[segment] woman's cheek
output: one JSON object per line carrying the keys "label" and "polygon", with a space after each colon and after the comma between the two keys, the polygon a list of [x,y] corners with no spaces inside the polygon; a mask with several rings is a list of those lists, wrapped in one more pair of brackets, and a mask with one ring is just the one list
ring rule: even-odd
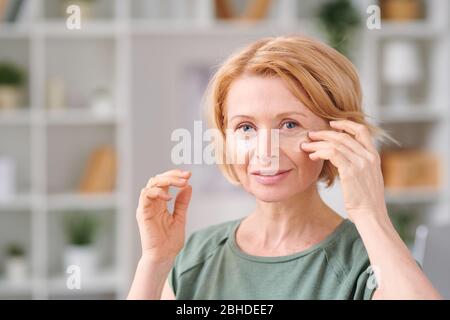
{"label": "woman's cheek", "polygon": [[227,153],[229,157],[228,163],[235,165],[234,164],[240,165],[248,163],[249,156],[254,150],[256,146],[256,139],[243,139],[236,136],[231,136],[227,141]]}
{"label": "woman's cheek", "polygon": [[247,142],[235,138],[233,139],[229,139],[227,143],[227,163],[231,165],[241,184],[245,184],[247,179],[247,171],[249,160],[249,155],[251,152],[251,145]]}
{"label": "woman's cheek", "polygon": [[304,151],[300,148],[300,144],[309,140],[309,138],[304,138],[304,139],[293,141],[285,141],[280,143],[281,147],[281,152],[294,164],[297,169],[299,177],[303,179],[317,178],[319,175],[323,167],[323,160],[316,160],[314,161],[309,158],[309,153]]}
{"label": "woman's cheek", "polygon": [[242,185],[246,184],[247,179],[248,181],[247,172],[247,166],[242,164],[236,164],[234,165],[233,166],[234,172],[235,172],[239,180],[239,181]]}
{"label": "woman's cheek", "polygon": [[324,161],[320,159],[321,160],[311,160],[308,153],[302,151],[301,155],[301,159],[298,160],[299,164],[299,168],[300,172],[303,176],[307,175],[310,179],[317,179],[321,172],[323,167]]}

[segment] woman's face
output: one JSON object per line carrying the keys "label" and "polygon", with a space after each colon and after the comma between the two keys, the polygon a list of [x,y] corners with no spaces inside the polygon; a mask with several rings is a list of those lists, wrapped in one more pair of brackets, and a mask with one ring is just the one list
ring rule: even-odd
{"label": "woman's face", "polygon": [[308,140],[307,131],[321,130],[328,127],[327,122],[323,119],[315,115],[294,96],[279,77],[267,77],[246,75],[234,81],[229,90],[226,103],[227,121],[227,147],[234,160],[240,159],[232,165],[243,187],[257,198],[267,202],[281,201],[302,192],[312,184],[316,182],[323,166],[323,161],[312,161],[305,152],[301,149],[300,144]]}

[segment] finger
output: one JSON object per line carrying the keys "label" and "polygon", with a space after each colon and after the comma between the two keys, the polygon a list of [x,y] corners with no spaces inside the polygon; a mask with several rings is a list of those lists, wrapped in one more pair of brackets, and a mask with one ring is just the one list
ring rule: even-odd
{"label": "finger", "polygon": [[172,176],[177,177],[186,178],[190,177],[191,173],[190,171],[178,169],[174,169],[162,173],[161,176]]}
{"label": "finger", "polygon": [[141,191],[141,195],[139,199],[137,214],[137,218],[139,219],[142,217],[150,218],[156,214],[167,210],[167,206],[166,201],[169,201],[172,197],[159,188],[143,188]]}
{"label": "finger", "polygon": [[183,171],[179,169],[173,169],[175,170],[170,170],[163,173],[150,178],[148,181],[146,186],[149,187],[153,187],[153,182],[154,182],[156,178],[163,177],[172,177],[176,178],[189,179],[191,175],[191,172],[189,171]]}
{"label": "finger", "polygon": [[314,152],[309,155],[312,160],[322,159],[323,160],[329,160],[333,165],[339,169],[343,169],[350,166],[351,164],[349,160],[341,153],[335,149],[321,149]]}
{"label": "finger", "polygon": [[322,130],[320,131],[311,131],[309,135],[312,140],[316,140],[321,139],[337,143],[341,143],[354,152],[367,159],[369,159],[371,156],[370,152],[363,145],[348,134],[334,131],[330,130]]}
{"label": "finger", "polygon": [[332,128],[340,129],[345,131],[355,136],[355,139],[361,143],[365,148],[373,152],[377,150],[376,149],[372,140],[372,137],[367,126],[350,120],[336,120],[329,123]]}
{"label": "finger", "polygon": [[179,187],[183,187],[187,183],[187,179],[171,176],[166,176],[160,175],[162,176],[157,176],[150,179],[147,185],[147,187],[159,187],[165,189],[165,187],[174,186]]}
{"label": "finger", "polygon": [[174,218],[183,219],[185,219],[186,213],[191,199],[192,193],[192,187],[188,184],[187,186],[181,189],[178,193],[175,200],[174,209]]}
{"label": "finger", "polygon": [[144,196],[140,198],[144,201],[147,199],[152,200],[160,199],[163,200],[168,201],[172,199],[172,196],[165,191],[159,188],[144,188],[142,192],[140,193]]}
{"label": "finger", "polygon": [[[348,164],[352,164],[357,166],[358,168],[362,166],[364,161],[362,157],[359,156],[345,146],[339,143],[330,142],[326,141],[316,141],[318,142],[305,143],[301,145],[305,150],[314,152],[310,154],[310,157],[313,161],[320,153],[314,155],[314,153],[323,150],[332,150],[326,152],[331,155],[336,154],[341,156],[345,159]],[[325,160],[330,160],[329,158]]]}
{"label": "finger", "polygon": [[174,169],[162,173],[161,175],[164,176],[172,176],[186,178],[190,177],[191,173],[189,170]]}

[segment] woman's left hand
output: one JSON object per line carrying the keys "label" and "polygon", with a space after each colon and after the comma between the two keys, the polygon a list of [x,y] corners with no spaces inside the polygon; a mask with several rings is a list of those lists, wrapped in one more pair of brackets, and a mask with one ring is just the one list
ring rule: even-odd
{"label": "woman's left hand", "polygon": [[348,120],[330,121],[330,127],[343,132],[329,130],[313,131],[309,133],[309,138],[314,142],[304,143],[300,146],[305,152],[310,152],[309,157],[313,160],[328,160],[337,168],[342,187],[345,208],[351,220],[355,222],[356,219],[365,215],[377,214],[386,215],[387,211],[384,196],[384,183],[380,163],[380,158],[367,127],[361,124]]}

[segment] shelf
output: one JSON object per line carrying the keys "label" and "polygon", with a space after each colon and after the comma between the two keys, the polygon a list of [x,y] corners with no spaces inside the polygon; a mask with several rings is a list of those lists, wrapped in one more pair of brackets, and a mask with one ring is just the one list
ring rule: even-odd
{"label": "shelf", "polygon": [[443,111],[435,109],[431,109],[423,105],[418,106],[410,106],[402,108],[397,108],[394,106],[379,106],[379,114],[378,118],[381,123],[390,123],[409,122],[413,123],[430,122],[440,121],[443,120]]}
{"label": "shelf", "polygon": [[29,24],[7,23],[0,23],[0,39],[21,38],[25,38],[29,37],[31,29]]}
{"label": "shelf", "polygon": [[434,38],[446,34],[447,30],[443,27],[438,26],[432,23],[426,21],[410,22],[390,22],[382,21],[381,25],[381,29],[375,30],[371,30],[367,33],[376,36],[380,38],[399,37],[424,38]]}
{"label": "shelf", "polygon": [[94,194],[68,193],[63,193],[59,194],[52,194],[48,196],[48,206],[49,210],[97,210],[114,209],[117,207],[118,199],[116,193]]}
{"label": "shelf", "polygon": [[77,110],[45,111],[33,112],[28,108],[20,108],[22,109],[10,112],[0,112],[0,126],[25,126],[30,125],[33,121],[34,117],[44,119],[45,124],[50,125],[90,125],[109,124],[113,125],[120,122],[120,117],[114,112],[102,115],[103,114],[97,114],[88,110]]}
{"label": "shelf", "polygon": [[95,20],[81,23],[81,29],[68,29],[66,25],[66,19],[52,19],[45,22],[35,24],[35,30],[44,35],[51,37],[68,37],[87,36],[100,37],[98,36],[107,37],[114,37],[117,32],[119,25],[109,20]]}
{"label": "shelf", "polygon": [[438,201],[441,197],[441,192],[435,188],[421,187],[414,187],[416,188],[404,189],[406,188],[398,189],[386,188],[385,193],[385,199],[387,204],[396,205],[406,205],[419,204],[434,203]]}
{"label": "shelf", "polygon": [[121,25],[112,21],[104,20],[97,20],[86,22],[82,22],[80,29],[68,29],[66,25],[66,20],[62,19],[53,19],[45,22],[37,22],[33,24],[33,28],[26,24],[4,23],[0,25],[0,39],[19,38],[25,38],[29,37],[33,34],[45,35],[51,37],[65,37],[90,36],[97,37],[101,36],[106,37],[114,37]]}
{"label": "shelf", "polygon": [[31,209],[32,200],[32,196],[29,194],[17,194],[10,199],[4,200],[0,200],[0,210],[27,210]]}
{"label": "shelf", "polygon": [[123,32],[129,32],[133,34],[178,35],[188,35],[190,34],[203,35],[252,34],[256,35],[260,34],[290,32],[294,32],[300,30],[305,33],[313,33],[317,28],[316,23],[311,19],[302,19],[302,21],[291,23],[281,23],[277,21],[258,21],[238,22],[216,21],[197,23],[187,20],[172,20],[168,19],[160,20],[152,20],[140,19],[134,20],[128,25],[117,22],[105,20],[98,20],[82,23],[81,29],[75,29],[71,30],[66,27],[65,20],[59,19],[52,19],[52,20],[33,24],[33,30],[28,26],[18,26],[14,25],[0,26],[0,39],[5,38],[16,38],[29,37],[32,32],[52,38],[69,37],[102,37],[111,38]]}
{"label": "shelf", "polygon": [[66,295],[87,294],[91,294],[114,293],[117,289],[118,281],[118,274],[112,269],[108,269],[103,271],[99,271],[98,275],[91,279],[85,279],[81,278],[81,289],[68,289],[66,285],[67,277],[68,275],[63,274],[54,276],[49,279],[48,283],[49,295]]}
{"label": "shelf", "polygon": [[29,108],[18,108],[20,109],[9,111],[1,111],[0,114],[0,125],[30,125],[32,117],[32,113]]}
{"label": "shelf", "polygon": [[32,283],[31,279],[25,280],[24,282],[16,283],[10,281],[3,278],[1,278],[0,281],[0,296],[11,295],[15,296],[16,295],[30,295],[32,292]]}
{"label": "shelf", "polygon": [[285,24],[275,21],[257,21],[239,22],[215,21],[200,23],[194,23],[188,20],[174,20],[166,19],[152,20],[138,19],[132,21],[129,28],[130,32],[134,34],[177,35],[230,35],[237,34],[241,35],[248,34],[271,34],[283,32],[293,32],[300,29],[304,33],[317,33],[317,24],[311,19],[304,19],[298,22]]}
{"label": "shelf", "polygon": [[69,108],[65,110],[50,111],[46,112],[45,122],[49,125],[87,125],[110,124],[114,124],[119,121],[119,117],[113,112],[103,115],[97,114],[93,112],[86,108],[85,110],[68,110]]}

